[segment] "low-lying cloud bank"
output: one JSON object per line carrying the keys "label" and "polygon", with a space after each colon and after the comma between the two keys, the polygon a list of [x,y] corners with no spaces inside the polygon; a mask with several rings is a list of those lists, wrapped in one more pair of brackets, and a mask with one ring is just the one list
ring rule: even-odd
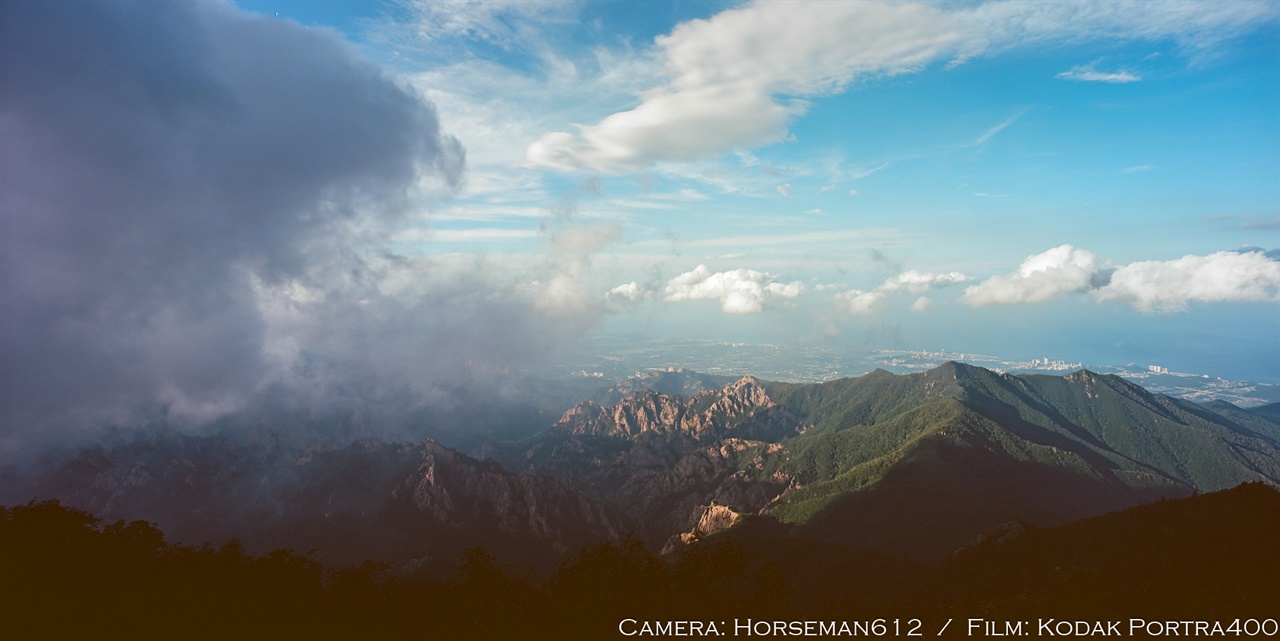
{"label": "low-lying cloud bank", "polygon": [[836,297],[851,313],[859,315],[868,315],[880,312],[883,308],[890,295],[903,292],[921,296],[912,304],[911,311],[923,312],[932,305],[932,300],[922,295],[937,288],[946,287],[971,280],[969,276],[959,272],[932,273],[909,270],[887,279],[884,283],[869,291],[854,289],[840,293]]}
{"label": "low-lying cloud bank", "polygon": [[[1187,256],[1167,261],[1140,261],[1119,265],[1099,260],[1095,253],[1066,244],[1027,257],[1015,272],[986,278],[965,288],[957,302],[969,306],[1037,304],[1070,295],[1086,296],[1100,302],[1119,302],[1143,313],[1167,313],[1183,311],[1196,303],[1280,302],[1280,251],[1251,248]],[[772,304],[797,298],[808,290],[801,281],[785,283],[770,273],[742,268],[714,273],[703,264],[668,281],[662,301],[673,302],[696,300],[718,300],[724,313],[749,314],[764,312]],[[931,293],[979,280],[961,272],[928,272],[908,269],[883,281],[879,286],[863,290],[835,284],[817,285],[816,292],[838,290],[831,299],[852,315],[880,315],[895,296],[911,295],[916,297],[907,309],[922,313],[934,307]],[[643,286],[634,281],[617,286],[605,293],[605,301],[629,303],[659,299],[657,285]]]}
{"label": "low-lying cloud bank", "polygon": [[1268,253],[1260,251],[1223,251],[1205,255],[1189,255],[1166,261],[1140,261],[1118,266],[1100,264],[1093,252],[1063,245],[1038,254],[1029,256],[1015,273],[992,277],[965,290],[959,301],[974,307],[995,304],[1035,303],[1074,293],[1088,295],[1100,301],[1114,301],[1127,304],[1144,313],[1182,311],[1194,302],[1239,302],[1280,301],[1280,261]]}

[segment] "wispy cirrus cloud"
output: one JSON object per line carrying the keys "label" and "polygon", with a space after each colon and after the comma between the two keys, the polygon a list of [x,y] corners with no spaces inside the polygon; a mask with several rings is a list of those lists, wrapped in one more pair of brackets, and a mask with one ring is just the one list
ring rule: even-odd
{"label": "wispy cirrus cloud", "polygon": [[1095,68],[1093,64],[1078,66],[1058,74],[1056,78],[1068,80],[1088,82],[1099,82],[1115,84],[1123,84],[1141,81],[1142,77],[1135,73],[1126,70],[1102,71]]}
{"label": "wispy cirrus cloud", "polygon": [[1005,120],[993,126],[985,131],[972,142],[969,146],[982,146],[995,136],[1018,120],[1031,110],[1027,107],[1019,110],[1010,116]]}
{"label": "wispy cirrus cloud", "polygon": [[[627,172],[666,162],[687,162],[717,157],[730,151],[786,140],[790,122],[806,113],[809,99],[841,92],[856,79],[910,73],[944,60],[957,65],[977,55],[998,55],[1009,50],[1049,42],[1174,40],[1194,55],[1275,20],[1279,11],[1273,2],[1242,0],[1209,3],[1077,1],[1022,2],[998,0],[963,6],[883,2],[814,3],[797,12],[792,4],[754,1],[701,20],[690,20],[655,40],[654,57],[662,62],[666,79],[639,92],[637,105],[571,131],[546,132],[526,149],[526,158],[532,165],[566,171]],[[1118,83],[1139,81],[1141,76],[1131,71],[1100,71],[1087,64],[1059,74],[1062,79]],[[974,144],[982,144],[1017,119],[1017,115],[981,134]]]}
{"label": "wispy cirrus cloud", "polygon": [[976,25],[987,37],[989,53],[999,53],[1014,48],[1049,42],[1084,42],[1110,40],[1145,41],[1173,40],[1192,55],[1209,51],[1226,41],[1257,29],[1277,18],[1277,6],[1266,0],[1228,0],[1206,3],[1160,0],[1143,1],[1137,0],[1043,0],[1036,2],[1023,2],[1016,0],[999,0],[981,3],[958,11],[957,16]]}

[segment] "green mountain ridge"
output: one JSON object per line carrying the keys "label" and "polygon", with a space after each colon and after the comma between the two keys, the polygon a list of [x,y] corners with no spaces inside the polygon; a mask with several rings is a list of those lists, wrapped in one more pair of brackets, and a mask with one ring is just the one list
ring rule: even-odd
{"label": "green mountain ridge", "polygon": [[[576,422],[572,409],[557,425],[558,451],[572,451],[577,461],[590,460],[620,488],[643,478],[663,478],[662,486],[680,486],[676,471],[696,442],[704,446],[729,437],[742,440],[740,449],[752,453],[702,471],[701,491],[687,483],[681,505],[718,503],[787,523],[796,537],[853,541],[879,552],[921,559],[939,558],[1012,520],[1049,526],[1164,498],[1187,496],[1255,481],[1280,486],[1280,426],[1250,411],[1221,405],[1203,406],[1151,392],[1122,378],[1083,370],[1063,376],[1001,374],[951,361],[928,372],[899,376],[879,369],[864,376],[818,384],[769,383],[747,378],[724,389],[682,398],[645,392],[612,407],[590,407],[590,423]],[[553,477],[572,473],[585,491],[592,491],[593,477],[570,469],[569,460],[535,446],[524,462]],[[779,490],[764,506],[735,504],[715,481],[733,478],[742,486],[765,483]],[[647,511],[654,499],[637,503],[607,489],[601,496],[648,520],[674,517]],[[662,425],[662,413],[652,412],[643,431],[631,424],[629,403],[662,408],[678,421]],[[665,465],[632,465],[639,449],[665,461]],[[746,400],[732,391],[761,388]],[[733,407],[730,415],[711,411],[716,407]]]}

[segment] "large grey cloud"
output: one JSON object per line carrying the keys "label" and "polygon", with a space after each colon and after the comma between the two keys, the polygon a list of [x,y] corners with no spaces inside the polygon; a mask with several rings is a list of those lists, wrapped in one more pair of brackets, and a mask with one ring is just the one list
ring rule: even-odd
{"label": "large grey cloud", "polygon": [[[408,269],[404,260],[379,254],[379,239],[397,224],[423,185],[455,186],[464,174],[464,151],[458,141],[443,132],[432,107],[331,33],[251,14],[221,3],[139,2],[43,3],[19,2],[0,4],[0,357],[0,455],[25,437],[61,426],[126,420],[160,406],[208,415],[234,407],[271,380],[296,375],[299,354],[323,352],[326,341],[341,343],[325,352],[340,360],[365,352],[345,338],[377,327],[414,326],[397,312],[430,314],[440,301],[477,295],[457,279],[398,305],[376,298],[390,272]],[[290,307],[313,315],[303,343],[284,346]],[[453,314],[490,313],[479,304],[454,308]],[[502,305],[530,304],[518,296]]]}

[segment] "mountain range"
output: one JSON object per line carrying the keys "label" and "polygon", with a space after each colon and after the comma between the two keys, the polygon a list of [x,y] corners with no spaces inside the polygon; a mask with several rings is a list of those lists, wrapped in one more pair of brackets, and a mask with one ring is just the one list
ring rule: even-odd
{"label": "mountain range", "polygon": [[1014,376],[950,362],[927,373],[899,376],[880,370],[859,377],[818,384],[767,383],[746,377],[721,389],[680,396],[641,391],[611,407],[583,402],[505,463],[514,468],[553,476],[640,515],[651,543],[696,526],[705,508],[716,505],[776,519],[801,539],[852,541],[885,554],[936,559],[1010,522],[1052,525],[1155,500],[1227,488],[1250,481],[1280,484],[1280,427],[1262,411],[1241,409],[1223,402],[1206,406],[1151,393],[1121,378],[1082,370],[1065,376]]}
{"label": "mountain range", "polygon": [[322,559],[349,564],[371,557],[407,568],[437,568],[469,547],[484,546],[502,561],[546,567],[583,545],[633,532],[653,550],[679,551],[695,541],[732,532],[762,532],[786,540],[849,545],[891,558],[933,562],[1017,528],[1053,526],[1162,499],[1189,496],[1255,481],[1280,486],[1280,422],[1274,405],[1246,410],[1224,402],[1198,404],[1150,392],[1121,378],[1082,370],[1064,376],[1010,375],[950,362],[928,372],[897,376],[882,370],[820,384],[777,383],[747,377],[731,382],[690,372],[666,372],[598,391],[533,436],[482,446],[482,461],[431,441],[391,443],[368,439],[342,446],[307,444],[296,435],[264,428],[199,436],[167,430],[125,437],[83,451],[22,486],[28,497],[57,498],[107,519],[149,519],[180,541],[239,539],[252,549],[315,549]]}

